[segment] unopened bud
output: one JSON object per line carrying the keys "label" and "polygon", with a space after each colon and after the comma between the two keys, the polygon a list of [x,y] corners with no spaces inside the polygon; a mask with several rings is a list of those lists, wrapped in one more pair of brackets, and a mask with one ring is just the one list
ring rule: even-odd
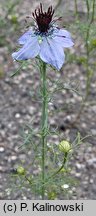
{"label": "unopened bud", "polygon": [[67,153],[71,150],[71,146],[69,142],[65,140],[64,140],[60,142],[59,147],[60,151],[65,152],[63,153]]}
{"label": "unopened bud", "polygon": [[25,173],[25,169],[21,166],[20,165],[17,169],[18,176],[19,175],[24,175]]}

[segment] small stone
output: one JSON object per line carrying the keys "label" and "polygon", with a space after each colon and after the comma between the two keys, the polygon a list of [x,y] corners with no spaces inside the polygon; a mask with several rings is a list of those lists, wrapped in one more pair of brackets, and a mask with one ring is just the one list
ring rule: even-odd
{"label": "small stone", "polygon": [[92,135],[96,135],[96,129],[91,129]]}
{"label": "small stone", "polygon": [[5,151],[4,147],[1,146],[0,149],[0,153],[4,152]]}
{"label": "small stone", "polygon": [[77,163],[76,166],[78,169],[81,169],[81,164]]}
{"label": "small stone", "polygon": [[13,161],[17,159],[18,158],[14,155],[12,156],[11,157],[12,162]]}
{"label": "small stone", "polygon": [[76,177],[80,177],[81,175],[81,173],[76,173],[75,175]]}
{"label": "small stone", "polygon": [[11,194],[11,190],[8,188],[4,190],[6,191],[4,192],[6,192],[8,196]]}
{"label": "small stone", "polygon": [[29,107],[28,110],[29,114],[31,114],[32,115],[35,109],[33,106]]}
{"label": "small stone", "polygon": [[62,188],[67,189],[69,188],[69,185],[68,184],[64,184],[63,186],[62,184]]}
{"label": "small stone", "polygon": [[11,122],[9,123],[8,124],[8,128],[12,128],[12,122]]}
{"label": "small stone", "polygon": [[88,165],[94,165],[92,164],[96,163],[96,158],[91,158],[93,159],[90,159],[87,161]]}
{"label": "small stone", "polygon": [[86,129],[84,128],[86,128],[86,124],[84,123],[82,123],[82,128]]}
{"label": "small stone", "polygon": [[25,196],[23,196],[23,199],[26,200],[28,198]]}
{"label": "small stone", "polygon": [[20,118],[20,113],[16,113],[15,116],[15,118]]}
{"label": "small stone", "polygon": [[71,122],[71,116],[69,115],[65,117],[64,122],[67,123]]}
{"label": "small stone", "polygon": [[90,179],[90,183],[93,184],[94,180],[93,182],[93,179]]}

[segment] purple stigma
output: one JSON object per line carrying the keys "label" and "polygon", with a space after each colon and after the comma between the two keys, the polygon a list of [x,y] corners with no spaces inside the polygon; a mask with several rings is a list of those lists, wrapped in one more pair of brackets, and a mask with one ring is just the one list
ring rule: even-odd
{"label": "purple stigma", "polygon": [[45,33],[48,32],[48,31],[50,27],[50,23],[51,23],[54,12],[54,9],[53,11],[52,6],[49,7],[47,11],[48,12],[44,12],[42,7],[42,3],[40,3],[40,6],[37,10],[36,8],[34,13],[32,13],[32,14],[34,18],[36,23],[37,23],[38,28],[41,33]]}

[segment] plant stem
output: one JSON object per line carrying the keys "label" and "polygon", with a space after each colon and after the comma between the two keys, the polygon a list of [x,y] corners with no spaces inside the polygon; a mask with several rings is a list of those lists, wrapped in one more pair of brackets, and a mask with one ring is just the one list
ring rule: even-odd
{"label": "plant stem", "polygon": [[90,9],[89,0],[86,0],[87,12],[87,19],[89,19],[89,15]]}
{"label": "plant stem", "polygon": [[[87,75],[86,88],[86,92],[85,101],[86,101],[89,94],[90,86],[90,81],[91,77],[90,77],[89,62],[90,55],[89,46],[89,41],[90,35],[91,25],[94,21],[94,14],[95,8],[94,10],[95,6],[95,0],[93,0],[92,11],[92,15],[89,22],[86,34],[86,52],[87,60],[86,65],[87,63],[87,69],[86,67],[87,71]],[[86,0],[87,8],[87,17],[89,20],[89,14],[90,10],[89,9],[89,5],[88,7],[89,3],[88,0]]]}
{"label": "plant stem", "polygon": [[89,64],[89,43],[88,45],[89,41],[89,37],[90,29],[90,25],[89,25],[87,30],[86,39],[86,54],[87,58],[86,62],[87,66],[86,65],[87,74],[86,87],[86,92],[85,101],[87,98],[89,93],[90,87],[90,77]]}
{"label": "plant stem", "polygon": [[45,181],[45,151],[46,145],[47,139],[46,141],[47,131],[47,112],[48,114],[47,110],[48,106],[47,93],[46,78],[46,62],[45,64],[42,60],[40,70],[41,74],[41,78],[42,88],[41,86],[42,92],[42,121],[41,130],[41,134],[42,150],[42,200],[44,200],[45,189],[44,185]]}
{"label": "plant stem", "polygon": [[81,106],[78,114],[74,122],[72,122],[71,126],[75,125],[75,124],[80,117],[81,114],[85,106],[85,104],[87,100],[89,94],[90,88],[91,77],[90,72],[90,64],[89,66],[90,52],[89,46],[90,34],[91,26],[94,21],[95,11],[95,4],[96,0],[93,0],[92,5],[92,14],[90,19],[90,15],[89,17],[90,13],[90,7],[89,2],[90,1],[86,0],[87,11],[87,15],[88,25],[86,33],[85,45],[86,51],[86,74],[87,72],[86,81],[86,92],[85,97]]}
{"label": "plant stem", "polygon": [[91,23],[94,22],[95,10],[95,6],[96,0],[93,0],[92,11]]}
{"label": "plant stem", "polygon": [[67,160],[68,152],[66,152],[64,156],[63,162],[60,168],[51,175],[47,180],[47,181],[52,178],[53,178],[63,169],[65,164]]}
{"label": "plant stem", "polygon": [[77,0],[74,0],[75,8],[75,13],[76,17],[78,14],[78,9],[77,4]]}

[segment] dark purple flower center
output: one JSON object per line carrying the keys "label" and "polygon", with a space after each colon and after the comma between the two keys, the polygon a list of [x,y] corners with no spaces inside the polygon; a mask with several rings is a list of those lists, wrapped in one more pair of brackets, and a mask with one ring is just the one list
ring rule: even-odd
{"label": "dark purple flower center", "polygon": [[50,28],[50,24],[52,20],[52,17],[54,13],[54,9],[53,11],[52,6],[49,7],[47,11],[48,12],[43,12],[42,5],[40,2],[40,8],[34,10],[36,11],[33,13],[32,14],[35,20],[35,22],[36,22],[40,33],[44,33],[48,32],[49,28]]}

